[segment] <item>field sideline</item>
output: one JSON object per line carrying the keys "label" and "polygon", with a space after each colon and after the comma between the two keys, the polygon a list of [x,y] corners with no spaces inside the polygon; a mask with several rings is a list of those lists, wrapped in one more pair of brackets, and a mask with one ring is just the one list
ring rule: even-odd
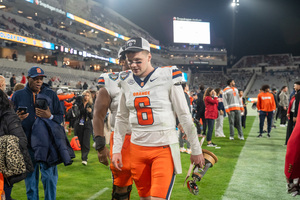
{"label": "field sideline", "polygon": [[[224,121],[224,131],[226,138],[213,138],[212,141],[220,146],[220,149],[208,148],[205,141],[203,148],[210,150],[217,155],[219,161],[214,167],[210,169],[198,185],[200,190],[199,195],[193,196],[183,184],[189,165],[189,155],[185,154],[181,154],[182,156],[183,174],[177,175],[171,198],[172,200],[215,199],[252,199],[256,198],[265,199],[277,199],[274,191],[282,193],[281,197],[292,198],[285,193],[285,184],[283,172],[285,147],[283,146],[285,133],[285,128],[275,129],[278,136],[271,138],[270,143],[266,143],[267,138],[261,138],[261,145],[270,146],[274,145],[273,140],[277,141],[274,148],[268,149],[269,153],[273,154],[272,160],[265,162],[272,165],[273,160],[278,167],[264,168],[263,167],[261,171],[259,166],[255,169],[251,168],[249,169],[247,165],[251,164],[244,160],[244,150],[247,146],[248,138],[255,141],[258,128],[257,118],[254,116],[248,116],[247,119],[246,129],[244,129],[245,141],[239,141],[236,135],[234,142],[228,139],[229,134],[228,117]],[[59,175],[57,193],[57,200],[88,200],[99,199],[107,200],[111,199],[111,193],[112,183],[111,174],[108,167],[99,164],[95,150],[91,148],[87,166],[81,165],[80,152],[76,152],[76,157],[72,165],[66,167],[62,165],[57,166]],[[261,174],[262,170],[268,170],[267,178],[274,176],[274,179],[267,179],[267,186],[259,187],[262,191],[259,196],[253,195],[258,191],[255,186],[252,194],[252,184],[256,184],[255,180],[246,184],[245,180],[249,181],[257,173]],[[14,185],[12,193],[12,197],[19,200],[26,200],[26,193],[24,181]],[[134,185],[131,200],[139,199]],[[237,179],[244,170],[248,175],[242,180]],[[40,199],[44,199],[42,185],[40,181]],[[266,188],[270,194],[272,190],[274,195],[263,195]],[[263,153],[264,149],[262,146],[257,153]],[[270,191],[268,185],[277,186]],[[282,157],[274,160],[277,154]],[[240,194],[247,192],[246,197]],[[278,145],[281,145],[281,149],[278,149]],[[257,163],[262,165],[264,163]]]}

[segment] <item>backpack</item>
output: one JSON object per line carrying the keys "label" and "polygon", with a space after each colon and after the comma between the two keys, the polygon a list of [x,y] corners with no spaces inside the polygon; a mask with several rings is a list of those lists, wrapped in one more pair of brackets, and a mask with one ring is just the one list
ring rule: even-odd
{"label": "backpack", "polygon": [[71,141],[70,144],[73,150],[76,151],[80,151],[81,150],[81,146],[79,141],[78,136],[74,136]]}
{"label": "backpack", "polygon": [[69,119],[66,121],[70,121],[70,119],[78,118],[80,114],[80,110],[77,104],[75,104],[71,107],[73,108],[70,108],[66,114],[66,119]]}

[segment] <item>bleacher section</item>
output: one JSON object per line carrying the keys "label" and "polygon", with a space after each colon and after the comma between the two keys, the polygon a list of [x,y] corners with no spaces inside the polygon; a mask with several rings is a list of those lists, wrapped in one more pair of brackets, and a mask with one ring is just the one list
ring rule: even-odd
{"label": "bleacher section", "polygon": [[75,88],[75,86],[78,81],[85,82],[90,86],[95,84],[97,83],[97,79],[100,75],[102,73],[96,73],[85,71],[81,71],[68,68],[59,68],[49,65],[42,65],[9,60],[5,59],[1,59],[0,62],[0,71],[2,75],[6,77],[6,83],[9,84],[9,78],[15,73],[17,82],[20,82],[22,72],[24,72],[26,77],[27,75],[27,71],[33,66],[38,66],[42,68],[47,76],[48,77],[43,80],[46,84],[53,76],[56,81],[52,83],[54,83],[53,87],[62,86],[66,86],[70,88]]}

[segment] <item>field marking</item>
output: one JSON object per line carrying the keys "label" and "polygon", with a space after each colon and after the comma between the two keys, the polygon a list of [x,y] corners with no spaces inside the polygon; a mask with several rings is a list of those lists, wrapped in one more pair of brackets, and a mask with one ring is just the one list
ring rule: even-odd
{"label": "field marking", "polygon": [[96,193],[94,195],[87,199],[88,200],[94,200],[95,199],[109,189],[109,188],[106,187]]}

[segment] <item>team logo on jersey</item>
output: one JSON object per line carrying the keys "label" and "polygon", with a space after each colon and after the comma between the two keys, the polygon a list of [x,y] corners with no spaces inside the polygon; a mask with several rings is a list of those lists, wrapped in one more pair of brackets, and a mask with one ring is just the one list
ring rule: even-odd
{"label": "team logo on jersey", "polygon": [[110,79],[114,81],[118,79],[119,75],[119,73],[111,73],[108,75]]}
{"label": "team logo on jersey", "polygon": [[157,77],[153,79],[150,79],[150,82],[156,81],[155,80],[159,77]]}
{"label": "team logo on jersey", "polygon": [[126,71],[127,72],[121,72],[120,75],[121,80],[125,80],[129,75],[130,72]]}
{"label": "team logo on jersey", "polygon": [[132,79],[130,79],[129,81],[128,79],[128,84],[131,85],[132,85],[136,82]]}

